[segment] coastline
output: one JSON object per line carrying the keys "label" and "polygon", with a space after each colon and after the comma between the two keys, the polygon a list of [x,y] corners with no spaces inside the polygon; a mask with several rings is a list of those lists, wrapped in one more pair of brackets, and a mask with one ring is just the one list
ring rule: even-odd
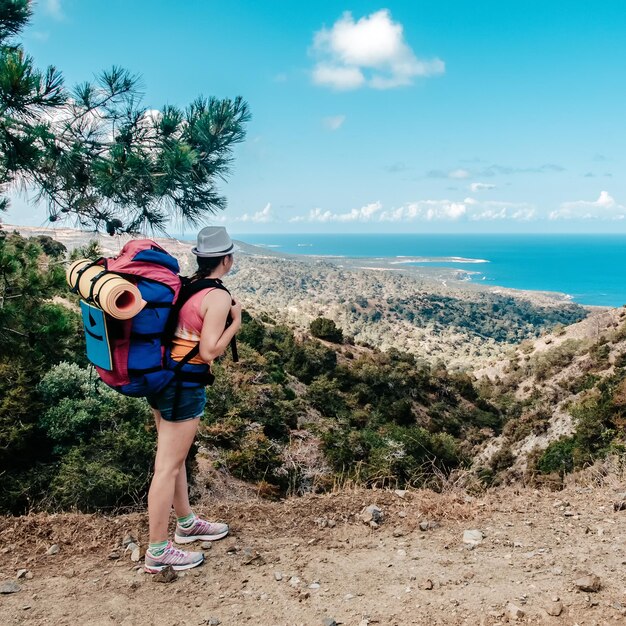
{"label": "coastline", "polygon": [[[513,297],[526,299],[542,306],[554,306],[572,301],[572,296],[564,292],[556,291],[522,289],[470,281],[465,277],[479,272],[457,268],[411,264],[420,257],[358,257],[342,255],[296,254],[280,252],[267,245],[255,245],[233,238],[238,253],[251,257],[300,264],[319,268],[325,264],[341,269],[370,272],[392,272],[408,276],[427,284],[433,289],[461,291],[503,294]],[[8,231],[16,231],[25,236],[49,236],[62,242],[70,251],[95,239],[107,255],[115,255],[131,237],[127,235],[110,235],[70,228],[56,228],[25,226],[0,223],[0,227]],[[187,272],[193,260],[191,253],[192,241],[167,237],[154,237],[146,235],[181,257],[181,273]],[[456,260],[474,264],[490,263],[485,259],[466,259],[462,257],[444,257],[440,258],[422,257],[419,263],[436,263]],[[615,307],[595,304],[577,303],[582,307],[591,311],[604,311]]]}
{"label": "coastline", "polygon": [[[442,287],[444,291],[451,289],[455,291],[466,290],[473,293],[482,292],[508,295],[512,297],[523,298],[543,306],[557,305],[572,302],[572,296],[564,292],[522,289],[468,281],[465,275],[477,273],[471,270],[433,266],[415,265],[394,260],[401,257],[352,257],[345,255],[322,255],[286,253],[236,240],[240,252],[253,256],[318,266],[323,263],[331,264],[341,269],[380,272],[392,272],[406,275],[428,283],[434,289]],[[586,309],[605,310],[613,307],[600,305],[577,303]],[[472,259],[470,263],[490,263],[484,259]],[[449,280],[452,285],[446,285]],[[443,257],[451,259],[456,257]]]}
{"label": "coastline", "polygon": [[[362,266],[379,267],[384,259],[387,266],[421,266],[452,267],[458,271],[460,277],[470,282],[518,290],[567,294],[572,301],[585,306],[621,307],[626,301],[626,277],[619,275],[614,279],[610,278],[609,268],[623,266],[626,261],[626,236],[602,234],[594,235],[575,234],[569,235],[524,233],[520,234],[445,234],[406,233],[358,234],[339,235],[327,233],[273,234],[251,233],[238,237],[254,245],[271,246],[274,252],[283,253],[333,256],[337,254],[352,259],[359,258]],[[303,249],[304,242],[308,242],[308,248]]]}
{"label": "coastline", "polygon": [[[466,370],[504,356],[509,349],[524,339],[536,337],[559,323],[567,325],[590,314],[590,309],[572,303],[565,294],[514,289],[463,280],[465,275],[457,269],[404,265],[399,267],[382,258],[323,257],[282,253],[235,240],[237,254],[234,268],[227,280],[228,286],[249,312],[255,316],[264,315],[306,333],[312,320],[321,316],[333,319],[352,343],[374,346],[382,350],[394,348],[414,355],[431,363],[442,360],[450,367]],[[8,230],[16,230],[25,236],[45,235],[57,239],[70,250],[96,239],[104,256],[115,256],[129,239],[129,235],[111,236],[70,229],[56,229],[3,225]],[[179,259],[182,275],[195,272],[195,258],[191,252],[193,242],[171,239],[153,238]],[[594,307],[594,312],[604,311],[607,307]]]}

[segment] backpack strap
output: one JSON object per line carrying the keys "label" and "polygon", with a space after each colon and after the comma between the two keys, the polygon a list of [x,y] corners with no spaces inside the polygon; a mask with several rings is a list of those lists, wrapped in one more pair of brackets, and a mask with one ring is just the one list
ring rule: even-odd
{"label": "backpack strap", "polygon": [[183,386],[182,382],[195,382],[205,386],[213,384],[215,378],[210,370],[201,373],[187,372],[182,371],[183,366],[187,364],[190,360],[199,354],[199,342],[181,359],[174,368],[175,390],[172,412],[172,419],[175,420],[179,404],[181,392]]}
{"label": "backpack strap", "polygon": [[[182,307],[192,296],[206,289],[213,288],[221,289],[230,294],[229,290],[225,287],[220,279],[213,279],[207,278],[194,281],[186,277],[181,277],[182,286],[176,303],[171,311],[165,333],[168,343],[171,343],[178,321],[179,314]],[[198,342],[177,364],[174,369],[176,383],[172,414],[172,419],[175,419],[183,386],[182,382],[194,382],[204,386],[213,384],[215,377],[210,371],[199,373],[181,371],[183,367],[192,359],[199,354],[200,347]],[[238,361],[238,356],[235,336],[233,337],[230,343],[234,363]],[[226,327],[230,326],[232,319],[229,312],[226,323]]]}
{"label": "backpack strap", "polygon": [[[215,278],[205,278],[197,280],[192,280],[186,277],[182,277],[182,286],[179,296],[170,316],[166,330],[167,341],[171,343],[176,327],[180,311],[187,300],[197,293],[206,289],[213,288],[224,290],[230,295],[230,291],[225,287],[221,279]],[[233,360],[233,362],[238,362],[238,354],[236,342],[236,338],[233,337],[230,344]],[[229,312],[226,323],[226,328],[232,324],[232,319]],[[198,354],[197,353],[189,357],[189,360]]]}
{"label": "backpack strap", "polygon": [[[70,273],[70,277],[68,280],[72,286],[69,292],[80,295],[78,288],[79,283],[82,276],[84,272],[92,267],[99,265],[103,267],[103,272],[107,271],[106,270],[106,259],[103,256],[87,264],[78,271],[75,278]],[[93,291],[93,280],[92,284],[89,298],[92,299]],[[100,277],[102,273],[97,276]],[[105,263],[103,264],[103,260]]]}

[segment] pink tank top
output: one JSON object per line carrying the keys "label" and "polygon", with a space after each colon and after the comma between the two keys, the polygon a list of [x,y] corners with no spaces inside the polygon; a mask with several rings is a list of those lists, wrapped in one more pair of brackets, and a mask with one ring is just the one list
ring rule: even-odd
{"label": "pink tank top", "polygon": [[[180,361],[200,340],[203,322],[203,317],[201,313],[201,305],[204,297],[215,288],[211,287],[194,294],[183,306],[179,314],[178,325],[175,331],[172,343],[171,358],[176,361]],[[188,362],[192,364],[200,364],[204,363],[200,357],[196,356]]]}

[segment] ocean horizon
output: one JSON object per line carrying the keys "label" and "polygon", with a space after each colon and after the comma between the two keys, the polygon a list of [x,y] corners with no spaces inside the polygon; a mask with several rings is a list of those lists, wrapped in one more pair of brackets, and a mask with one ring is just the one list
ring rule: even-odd
{"label": "ocean horizon", "polygon": [[406,265],[455,268],[464,272],[470,282],[528,290],[559,292],[565,294],[575,302],[586,305],[621,306],[626,303],[626,235],[531,234],[517,235],[489,234],[375,234],[250,234],[233,234],[233,238],[280,253],[326,257],[379,258],[401,266]]}

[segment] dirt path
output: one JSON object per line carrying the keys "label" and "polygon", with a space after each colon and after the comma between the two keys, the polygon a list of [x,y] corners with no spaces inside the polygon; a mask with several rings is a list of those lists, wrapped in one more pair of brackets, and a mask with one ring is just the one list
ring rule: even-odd
{"label": "dirt path", "polygon": [[[534,623],[572,625],[626,624],[626,511],[613,511],[613,504],[619,497],[615,489],[570,487],[557,493],[510,489],[491,492],[475,500],[461,495],[411,492],[402,497],[393,492],[363,491],[308,497],[275,503],[260,501],[221,504],[213,509],[214,517],[229,520],[233,534],[207,551],[207,563],[166,585],[137,569],[127,553],[110,560],[109,555],[129,532],[145,543],[146,521],[144,514],[109,517],[63,514],[0,519],[0,585],[14,580],[21,590],[0,596],[0,624],[188,625],[215,624],[293,625],[320,626],[333,623],[360,626],[368,624],[405,625]],[[386,517],[378,529],[372,529],[357,517],[364,506],[377,503]],[[599,576],[601,587],[598,592],[579,591],[574,582],[587,573]],[[464,530],[481,530],[486,538],[475,547],[463,542]],[[32,572],[32,578],[15,579],[19,568]],[[52,543],[60,547],[57,555],[45,555]],[[419,522],[436,521],[429,530],[420,530]]]}

